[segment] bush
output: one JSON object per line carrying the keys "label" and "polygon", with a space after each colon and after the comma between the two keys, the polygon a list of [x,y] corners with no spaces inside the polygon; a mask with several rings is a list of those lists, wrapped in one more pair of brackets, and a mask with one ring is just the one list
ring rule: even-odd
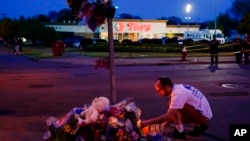
{"label": "bush", "polygon": [[194,40],[189,38],[187,39],[183,39],[183,45],[192,45],[193,41]]}
{"label": "bush", "polygon": [[162,39],[151,39],[151,43],[155,45],[162,45]]}
{"label": "bush", "polygon": [[84,48],[84,51],[88,51],[99,52],[107,52],[108,50],[108,45],[105,43],[94,43],[96,44],[92,44]]}
{"label": "bush", "polygon": [[[170,43],[165,45],[151,45],[153,44],[147,45],[143,45],[137,42],[132,42],[131,45],[128,45],[124,40],[124,43],[117,44],[116,43],[114,48],[115,52],[156,52],[154,53],[161,52],[178,53],[182,52],[183,46],[183,45],[178,44],[174,43]],[[187,46],[187,50],[190,52],[203,53],[209,53],[209,44],[204,43],[201,41],[197,41],[199,42],[192,42],[192,44],[189,48],[189,46]],[[104,43],[95,43],[97,44],[92,44],[85,48],[84,49],[85,51],[100,52],[108,52],[109,50],[108,44]],[[225,44],[219,46],[219,52],[233,52],[233,47],[231,46],[225,46]]]}
{"label": "bush", "polygon": [[174,38],[170,38],[166,39],[166,43],[168,44],[169,43],[178,43],[178,38],[176,37],[172,37]]}
{"label": "bush", "polygon": [[139,43],[144,44],[151,44],[151,39],[145,38],[138,40]]}
{"label": "bush", "polygon": [[123,41],[122,39],[122,44],[125,45],[131,45],[132,43],[132,41],[128,39],[124,39]]}
{"label": "bush", "polygon": [[89,38],[83,38],[80,42],[81,47],[83,48],[88,46],[92,44],[93,44],[93,40]]}

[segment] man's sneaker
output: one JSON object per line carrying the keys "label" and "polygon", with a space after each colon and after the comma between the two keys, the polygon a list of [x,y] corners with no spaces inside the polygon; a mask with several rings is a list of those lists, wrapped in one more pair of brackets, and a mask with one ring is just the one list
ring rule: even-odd
{"label": "man's sneaker", "polygon": [[202,134],[207,130],[208,126],[206,125],[202,125],[200,126],[194,126],[194,127],[193,131],[188,132],[188,135],[195,137],[200,136],[198,135]]}
{"label": "man's sneaker", "polygon": [[186,138],[186,133],[184,131],[181,133],[176,129],[175,129],[173,134],[173,138],[178,139],[180,139],[185,140]]}
{"label": "man's sneaker", "polygon": [[208,66],[208,70],[209,69],[213,68],[213,64],[211,64]]}
{"label": "man's sneaker", "polygon": [[215,69],[218,69],[219,68],[217,63],[215,66]]}

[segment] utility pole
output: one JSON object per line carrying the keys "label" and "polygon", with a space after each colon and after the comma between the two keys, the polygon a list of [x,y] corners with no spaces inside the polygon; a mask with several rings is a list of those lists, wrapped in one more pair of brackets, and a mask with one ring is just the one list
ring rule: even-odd
{"label": "utility pole", "polygon": [[214,0],[215,4],[215,15],[214,19],[215,17],[214,22],[214,28],[215,32],[214,30],[214,35],[216,35],[217,23],[217,0]]}
{"label": "utility pole", "polygon": [[112,5],[112,1],[110,0],[107,4],[107,15],[108,31],[109,50],[109,54],[110,68],[110,80],[111,96],[112,104],[113,104],[117,101],[116,94],[115,75],[115,71],[114,66],[115,66],[114,61],[114,48],[113,31],[113,19],[115,15],[115,10],[117,9],[113,6]]}

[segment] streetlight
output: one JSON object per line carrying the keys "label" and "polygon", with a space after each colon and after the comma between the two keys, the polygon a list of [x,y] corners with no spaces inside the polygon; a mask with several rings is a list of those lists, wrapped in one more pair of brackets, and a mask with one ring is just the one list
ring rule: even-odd
{"label": "streetlight", "polygon": [[187,27],[188,25],[188,20],[191,20],[191,16],[190,18],[189,13],[191,12],[192,6],[191,4],[187,4],[186,7],[187,16],[185,18],[187,21]]}
{"label": "streetlight", "polygon": [[214,35],[216,35],[217,23],[217,18],[216,20],[217,16],[217,0],[214,0],[215,4],[215,13],[214,26],[214,31],[215,29],[214,33],[215,31]]}
{"label": "streetlight", "polygon": [[[119,7],[120,6],[115,6],[115,10],[116,9],[117,12],[119,8]],[[114,17],[119,18],[119,16],[116,11],[116,14],[116,16]]]}
{"label": "streetlight", "polygon": [[[115,14],[115,19],[119,19],[119,16],[117,10],[118,12],[119,6],[115,6],[116,11]],[[119,38],[118,34],[118,30],[116,28],[116,34],[115,39],[118,40],[119,39],[118,36]],[[117,27],[117,23],[118,23],[116,20],[116,25]]]}
{"label": "streetlight", "polygon": [[114,65],[115,67],[114,60],[114,49],[113,32],[113,19],[115,15],[116,8],[112,5],[112,0],[109,0],[108,4],[107,2],[107,11],[106,15],[108,27],[108,33],[109,49],[109,53],[110,69],[110,77],[111,83],[110,81],[111,88],[110,86],[111,90],[111,94],[112,104],[114,104],[115,103],[117,98],[116,97],[116,91],[115,78],[115,74]]}

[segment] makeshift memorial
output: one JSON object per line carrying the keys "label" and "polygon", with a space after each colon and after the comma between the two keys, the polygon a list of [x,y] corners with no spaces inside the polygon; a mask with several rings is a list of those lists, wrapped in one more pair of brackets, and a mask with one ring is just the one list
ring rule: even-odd
{"label": "makeshift memorial", "polygon": [[[158,133],[160,128],[155,126],[155,130],[151,127],[149,132],[144,134],[138,125],[138,122],[140,122],[141,110],[137,107],[135,103],[134,98],[127,98],[113,105],[109,105],[109,99],[105,97],[98,97],[93,99],[91,105],[86,104],[82,107],[77,107],[73,108],[64,116],[60,118],[51,117],[46,120],[47,125],[49,129],[44,134],[43,139],[46,141],[163,141],[162,135]],[[156,130],[153,132],[151,131]]]}
{"label": "makeshift memorial", "polygon": [[104,23],[105,23],[105,20],[108,13],[108,10],[111,6],[111,1],[109,0],[67,0],[68,7],[69,6],[72,10],[72,12],[76,19],[80,20],[79,24],[83,23],[87,24],[90,29],[94,32],[98,27]]}

